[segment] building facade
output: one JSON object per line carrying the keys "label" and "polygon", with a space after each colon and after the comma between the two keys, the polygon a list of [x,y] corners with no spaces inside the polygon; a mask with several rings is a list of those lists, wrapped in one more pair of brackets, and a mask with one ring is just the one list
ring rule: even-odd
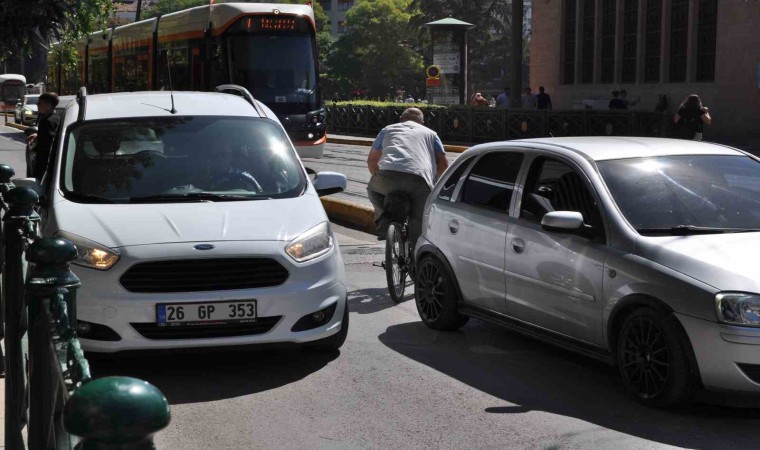
{"label": "building facade", "polygon": [[568,109],[592,106],[605,108],[613,90],[627,90],[629,100],[641,99],[633,108],[640,110],[654,110],[660,95],[667,95],[669,114],[675,113],[681,101],[689,94],[696,93],[710,109],[714,124],[705,130],[705,138],[760,148],[760,9],[760,1],[734,0],[541,0],[533,2],[530,69],[530,83],[533,88],[544,86],[551,95],[555,109]]}
{"label": "building facade", "polygon": [[334,38],[339,38],[346,30],[345,20],[346,12],[355,5],[355,0],[318,0],[318,3],[322,6],[328,17],[331,33]]}

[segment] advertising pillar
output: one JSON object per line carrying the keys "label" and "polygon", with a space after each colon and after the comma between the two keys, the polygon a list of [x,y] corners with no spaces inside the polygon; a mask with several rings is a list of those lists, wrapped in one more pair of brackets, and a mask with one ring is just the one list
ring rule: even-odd
{"label": "advertising pillar", "polygon": [[[427,69],[427,95],[429,103],[450,105],[465,104],[469,98],[467,78],[468,68],[467,53],[467,30],[473,27],[474,25],[449,17],[449,18],[425,24],[431,31],[433,65]],[[431,77],[431,72],[438,76]]]}

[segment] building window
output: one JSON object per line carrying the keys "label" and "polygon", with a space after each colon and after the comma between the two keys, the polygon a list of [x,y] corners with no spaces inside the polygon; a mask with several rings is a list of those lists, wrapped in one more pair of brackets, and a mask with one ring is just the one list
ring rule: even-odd
{"label": "building window", "polygon": [[320,0],[319,3],[322,7],[324,11],[330,11],[331,9],[332,4],[332,0]]}
{"label": "building window", "polygon": [[583,17],[582,40],[582,64],[581,83],[593,83],[594,56],[595,44],[595,0],[583,0]]}
{"label": "building window", "polygon": [[639,0],[625,0],[624,6],[623,27],[623,47],[621,83],[633,83],[636,81],[637,67],[637,53],[638,49],[637,45],[638,35],[638,16],[639,10],[638,8]]}
{"label": "building window", "polygon": [[563,67],[563,84],[573,84],[575,81],[575,69],[576,25],[577,21],[576,12],[576,0],[565,0],[564,23],[564,44]]}
{"label": "building window", "polygon": [[613,83],[615,71],[615,45],[617,0],[602,0],[602,22],[601,77],[601,83]]}
{"label": "building window", "polygon": [[672,0],[671,8],[670,63],[670,69],[669,82],[686,82],[687,66],[688,33],[689,11],[689,0]]}
{"label": "building window", "polygon": [[646,5],[646,26],[644,82],[651,83],[656,83],[660,81],[661,34],[662,20],[662,0],[647,0]]}
{"label": "building window", "polygon": [[354,4],[354,0],[338,0],[338,10],[341,11],[346,11],[351,8]]}
{"label": "building window", "polygon": [[700,0],[698,14],[698,33],[697,56],[696,81],[705,82],[714,81],[715,75],[716,40],[717,18],[717,0]]}

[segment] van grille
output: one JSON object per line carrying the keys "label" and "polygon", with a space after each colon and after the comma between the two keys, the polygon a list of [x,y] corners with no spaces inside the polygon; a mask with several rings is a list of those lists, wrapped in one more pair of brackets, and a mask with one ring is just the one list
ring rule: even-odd
{"label": "van grille", "polygon": [[278,262],[269,258],[228,258],[226,259],[195,259],[149,262],[136,264],[124,273],[120,280],[123,287],[130,292],[143,293],[166,293],[231,290],[269,287],[283,284],[288,278],[288,271]]}

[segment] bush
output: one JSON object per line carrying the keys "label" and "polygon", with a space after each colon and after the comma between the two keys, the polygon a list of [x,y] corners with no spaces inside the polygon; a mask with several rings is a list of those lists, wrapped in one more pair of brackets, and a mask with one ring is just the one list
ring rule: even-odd
{"label": "bush", "polygon": [[445,105],[439,105],[423,103],[414,103],[392,102],[365,100],[355,100],[353,101],[340,101],[336,102],[332,101],[327,101],[324,103],[328,106],[369,106],[381,108],[386,107],[407,108],[414,107],[426,109],[442,109],[448,107]]}

